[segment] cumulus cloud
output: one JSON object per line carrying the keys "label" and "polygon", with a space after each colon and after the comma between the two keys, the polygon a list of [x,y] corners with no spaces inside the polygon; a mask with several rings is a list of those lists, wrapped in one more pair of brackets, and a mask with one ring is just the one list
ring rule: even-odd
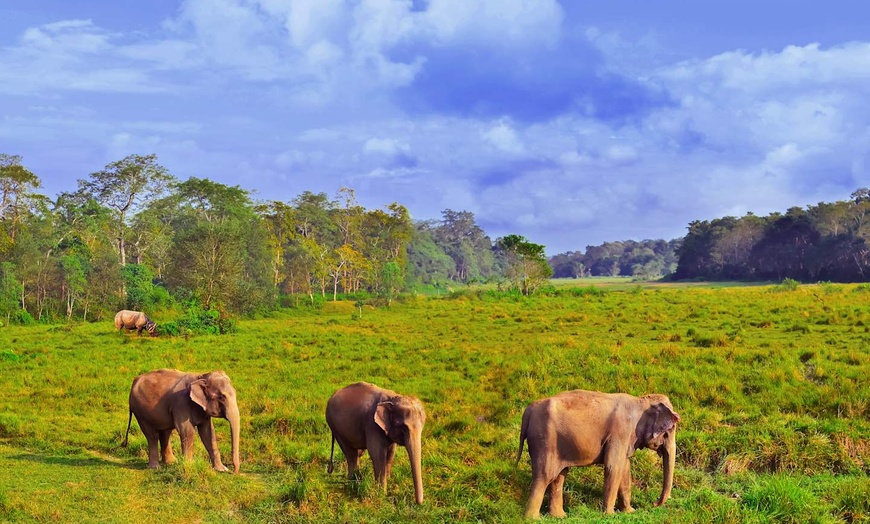
{"label": "cumulus cloud", "polygon": [[[774,51],[737,50],[671,64],[663,54],[651,60],[649,50],[660,44],[645,36],[635,39],[582,26],[582,20],[566,21],[565,4],[552,0],[439,0],[417,1],[357,0],[186,0],[161,26],[126,35],[86,20],[53,21],[19,30],[13,44],[0,50],[0,99],[6,108],[0,133],[5,140],[54,145],[87,142],[94,170],[121,155],[149,147],[177,171],[260,188],[261,194],[289,200],[303,190],[334,192],[337,187],[355,184],[364,204],[402,201],[419,218],[437,217],[444,208],[472,210],[493,237],[516,232],[547,245],[551,253],[618,238],[679,237],[690,220],[751,211],[761,214],[791,206],[843,198],[865,181],[870,144],[870,110],[864,95],[870,76],[870,42],[793,46]],[[87,93],[116,94],[113,107]]]}

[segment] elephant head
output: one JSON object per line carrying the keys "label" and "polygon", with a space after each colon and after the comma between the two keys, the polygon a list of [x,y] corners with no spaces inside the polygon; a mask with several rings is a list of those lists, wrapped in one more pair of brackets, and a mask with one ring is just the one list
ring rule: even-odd
{"label": "elephant head", "polygon": [[421,465],[421,437],[425,419],[425,414],[422,404],[418,399],[404,396],[396,396],[378,403],[374,415],[375,422],[385,433],[390,440],[406,448],[409,458],[414,483],[416,502],[421,505],[423,499],[423,491]]}
{"label": "elephant head", "polygon": [[663,486],[661,495],[656,505],[662,505],[669,498],[673,484],[676,449],[675,439],[676,425],[680,420],[680,416],[675,412],[666,397],[652,395],[648,397],[662,397],[660,398],[651,398],[651,405],[645,410],[638,423],[636,433],[638,440],[636,448],[648,448],[658,453],[663,462]]}
{"label": "elephant head", "polygon": [[236,392],[232,385],[228,376],[222,371],[216,371],[202,375],[190,384],[190,399],[202,408],[208,416],[224,418],[229,421],[232,438],[232,461],[235,473],[238,473],[240,464],[239,447],[240,418],[236,398]]}

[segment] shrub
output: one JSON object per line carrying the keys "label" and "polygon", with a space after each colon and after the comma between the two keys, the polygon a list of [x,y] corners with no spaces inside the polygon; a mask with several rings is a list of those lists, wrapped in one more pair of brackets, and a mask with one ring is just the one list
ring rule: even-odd
{"label": "shrub", "polygon": [[235,320],[213,308],[205,309],[195,302],[191,302],[186,309],[185,314],[180,318],[174,321],[158,325],[158,333],[168,335],[209,334],[225,334],[235,332],[237,328]]}
{"label": "shrub", "polygon": [[13,312],[8,316],[10,324],[15,325],[32,325],[36,323],[36,321],[27,310],[20,309]]}
{"label": "shrub", "polygon": [[784,292],[793,291],[797,290],[800,284],[797,280],[790,278],[784,278],[781,283],[774,286],[773,290],[779,292]]}

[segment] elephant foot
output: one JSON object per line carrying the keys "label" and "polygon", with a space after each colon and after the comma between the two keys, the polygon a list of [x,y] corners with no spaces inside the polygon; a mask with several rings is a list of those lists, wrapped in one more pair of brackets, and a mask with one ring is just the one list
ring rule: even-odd
{"label": "elephant foot", "polygon": [[636,511],[632,506],[628,506],[620,510],[623,512],[626,513],[632,513]]}
{"label": "elephant foot", "polygon": [[147,467],[149,468],[147,469],[157,469],[160,467],[158,463],[149,463]]}
{"label": "elephant foot", "polygon": [[226,467],[226,466],[221,463],[218,463],[218,464],[214,466],[214,469],[219,472],[226,472],[230,470]]}
{"label": "elephant foot", "polygon": [[540,520],[541,516],[539,511],[537,512],[531,511],[525,513],[524,518],[528,520]]}
{"label": "elephant foot", "polygon": [[561,519],[566,517],[567,515],[565,511],[561,509],[557,509],[559,510],[551,510],[549,513],[551,517],[557,518]]}

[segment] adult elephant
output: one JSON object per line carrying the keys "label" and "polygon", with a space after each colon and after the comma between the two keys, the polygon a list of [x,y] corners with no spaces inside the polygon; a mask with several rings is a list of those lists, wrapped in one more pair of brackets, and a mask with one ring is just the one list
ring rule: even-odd
{"label": "adult elephant", "polygon": [[574,390],[536,401],[529,405],[523,414],[517,463],[521,459],[524,441],[528,440],[533,479],[525,512],[525,518],[539,518],[541,505],[546,487],[550,489],[549,511],[551,516],[564,517],[562,489],[569,467],[602,464],[604,468],[604,511],[612,514],[618,497],[621,511],[631,512],[631,487],[630,458],[636,449],[648,448],[657,452],[663,459],[663,489],[656,505],[662,505],[669,497],[672,489],[676,450],[675,441],[676,424],[681,420],[666,395],[654,394],[637,397],[626,394],[611,394],[592,391]]}
{"label": "adult elephant", "polygon": [[128,428],[122,446],[127,446],[132,415],[135,415],[141,429],[148,442],[149,452],[148,468],[159,468],[158,449],[159,442],[163,462],[169,464],[175,460],[170,441],[173,430],[177,430],[180,436],[182,453],[186,460],[191,460],[193,452],[193,443],[197,431],[206,448],[213,467],[219,471],[229,471],[222,463],[211,417],[220,417],[229,421],[232,438],[232,459],[234,474],[239,472],[239,442],[240,420],[235,391],[228,376],[222,370],[203,374],[187,373],[177,370],[161,369],[137,376],[134,380],[130,391]]}
{"label": "adult elephant", "polygon": [[424,498],[421,468],[421,436],[425,420],[425,414],[422,403],[416,398],[401,395],[366,382],[358,382],[336,391],[328,401],[326,409],[326,419],[332,434],[329,474],[334,470],[333,457],[336,440],[344,454],[348,465],[348,478],[352,479],[358,467],[359,459],[367,449],[373,464],[375,479],[385,491],[397,444],[406,448],[410,462],[417,504],[421,504]]}

